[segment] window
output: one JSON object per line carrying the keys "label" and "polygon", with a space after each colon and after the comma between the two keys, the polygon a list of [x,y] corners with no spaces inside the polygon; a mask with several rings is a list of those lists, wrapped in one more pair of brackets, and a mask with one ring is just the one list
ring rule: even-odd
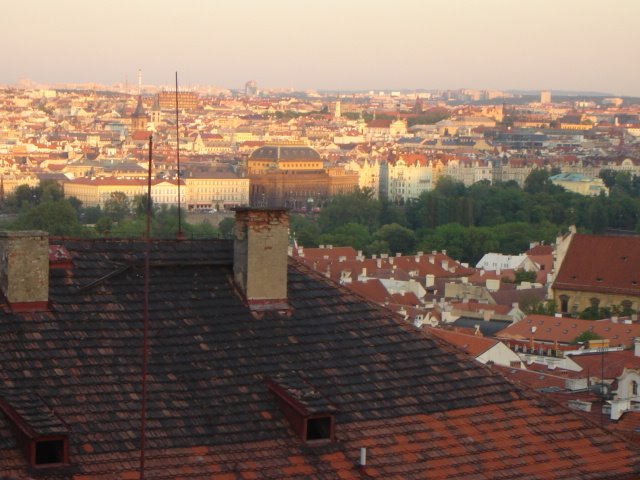
{"label": "window", "polygon": [[636,381],[632,381],[631,384],[631,393],[633,396],[637,396],[638,394],[638,384]]}
{"label": "window", "polygon": [[566,295],[562,295],[558,298],[560,298],[561,306],[561,312],[563,313],[567,313],[568,311],[568,307],[569,297]]}
{"label": "window", "polygon": [[306,434],[306,441],[314,440],[331,439],[332,425],[332,416],[324,416],[326,417],[312,418],[307,419]]}
{"label": "window", "polygon": [[35,465],[43,465],[60,464],[65,463],[64,458],[64,439],[55,440],[37,441],[35,444]]}

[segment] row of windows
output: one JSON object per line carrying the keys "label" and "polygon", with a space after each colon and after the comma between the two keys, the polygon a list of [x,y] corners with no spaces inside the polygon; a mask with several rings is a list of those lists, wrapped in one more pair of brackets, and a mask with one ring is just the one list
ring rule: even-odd
{"label": "row of windows", "polygon": [[248,192],[248,187],[247,189],[229,188],[198,188],[196,189],[192,189],[192,191],[195,190],[195,192],[202,193],[236,193],[243,190],[247,190]]}

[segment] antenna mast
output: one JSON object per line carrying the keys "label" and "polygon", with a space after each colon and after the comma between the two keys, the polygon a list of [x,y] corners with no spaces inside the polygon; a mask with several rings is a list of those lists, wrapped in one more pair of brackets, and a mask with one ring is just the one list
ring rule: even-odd
{"label": "antenna mast", "polygon": [[142,371],[142,397],[141,416],[140,439],[140,449],[139,480],[145,480],[145,459],[146,437],[147,402],[148,390],[147,385],[149,348],[148,344],[149,328],[149,307],[150,285],[150,254],[151,232],[151,204],[152,150],[153,142],[152,135],[149,135],[149,144],[148,177],[147,194],[146,217],[145,260],[144,271],[144,297],[143,320],[143,348]]}
{"label": "antenna mast", "polygon": [[181,221],[181,207],[180,184],[181,179],[180,162],[179,130],[179,106],[178,83],[178,73],[176,70],[175,75],[175,96],[176,112],[175,110],[176,118],[176,142],[177,162],[177,166],[178,176],[177,174],[178,185],[177,189],[178,193],[178,231],[177,235],[180,240],[183,236]]}

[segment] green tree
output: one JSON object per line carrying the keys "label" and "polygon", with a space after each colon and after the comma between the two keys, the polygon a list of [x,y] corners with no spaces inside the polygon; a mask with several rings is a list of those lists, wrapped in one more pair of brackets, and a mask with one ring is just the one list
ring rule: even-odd
{"label": "green tree", "polygon": [[357,223],[366,226],[370,232],[376,231],[380,224],[380,216],[381,206],[379,201],[371,198],[366,192],[358,190],[354,194],[333,197],[329,205],[323,208],[318,217],[318,224],[321,231],[326,233],[330,232],[336,228],[351,223]]}
{"label": "green tree", "polygon": [[605,306],[604,308],[591,306],[587,308],[580,313],[579,318],[589,320],[598,320],[612,317],[611,316],[611,310]]}
{"label": "green tree", "polygon": [[528,314],[539,314],[543,315],[554,316],[557,311],[557,306],[556,302],[552,300],[549,300],[544,302],[533,302],[528,305],[523,307],[523,311]]}
{"label": "green tree", "polygon": [[418,245],[418,250],[424,251],[441,250],[447,250],[448,255],[455,259],[459,259],[463,261],[467,258],[466,249],[468,243],[467,238],[467,229],[463,226],[452,222],[451,224],[443,225],[437,228],[431,233],[422,238]]}
{"label": "green tree", "polygon": [[109,198],[104,203],[103,210],[104,214],[110,217],[114,222],[118,222],[124,219],[130,212],[130,200],[124,192],[116,191],[111,193]]}
{"label": "green tree", "polygon": [[221,220],[218,225],[218,229],[220,233],[223,237],[227,238],[232,236],[235,225],[235,221],[233,217],[228,217]]}
{"label": "green tree", "polygon": [[380,240],[375,240],[365,247],[365,254],[369,256],[385,253],[390,254],[390,249],[388,243],[384,241]]}
{"label": "green tree", "polygon": [[[134,196],[131,202],[131,207],[135,215],[141,217],[146,217],[147,209],[148,205],[147,204],[148,194],[140,194]],[[153,201],[150,209],[152,216],[154,213],[154,208]]]}
{"label": "green tree", "polygon": [[36,189],[39,202],[53,202],[62,200],[64,197],[64,192],[62,186],[57,181],[53,180],[41,180],[38,187]]}
{"label": "green tree", "polygon": [[99,219],[103,217],[102,210],[99,205],[94,207],[88,207],[81,209],[80,216],[81,220],[83,224],[96,224]]}
{"label": "green tree", "polygon": [[75,210],[69,202],[65,200],[58,201],[50,201],[42,203],[22,212],[19,216],[16,222],[15,227],[19,229],[30,230],[44,230],[55,236],[77,236],[82,234],[82,228],[78,221],[77,214]]}
{"label": "green tree", "polygon": [[607,209],[605,205],[604,197],[600,197],[592,201],[588,209],[588,226],[593,234],[603,234],[609,222]]}
{"label": "green tree", "polygon": [[411,230],[396,223],[393,224],[384,225],[374,235],[375,239],[382,241],[387,243],[390,251],[394,253],[400,252],[406,254],[410,254],[415,252],[416,240],[416,234]]}
{"label": "green tree", "polygon": [[579,335],[570,342],[571,345],[577,345],[582,343],[586,343],[592,340],[600,340],[604,337],[602,337],[596,333],[589,330],[586,330]]}
{"label": "green tree", "polygon": [[95,228],[96,232],[101,236],[108,236],[111,234],[113,226],[113,221],[110,217],[102,216],[95,223]]}
{"label": "green tree", "polygon": [[515,283],[520,284],[524,282],[534,283],[537,279],[537,275],[535,271],[528,271],[521,269],[515,272]]}
{"label": "green tree", "polygon": [[331,232],[321,236],[321,243],[337,246],[351,246],[357,250],[364,250],[371,240],[371,236],[368,230],[365,226],[355,223],[348,223],[348,224],[338,227]]}

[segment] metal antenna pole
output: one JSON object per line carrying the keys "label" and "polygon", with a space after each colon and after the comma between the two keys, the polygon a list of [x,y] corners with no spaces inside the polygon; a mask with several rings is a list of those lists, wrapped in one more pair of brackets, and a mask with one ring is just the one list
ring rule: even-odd
{"label": "metal antenna pole", "polygon": [[141,418],[139,480],[145,480],[145,459],[146,437],[147,399],[148,356],[149,310],[150,280],[150,254],[151,232],[151,193],[152,161],[152,152],[153,140],[150,134],[149,139],[148,179],[147,192],[146,221],[146,236],[145,241],[146,245],[145,254],[144,279],[144,296],[143,319],[143,349],[142,372],[142,395]]}
{"label": "metal antenna pole", "polygon": [[177,233],[179,239],[183,237],[182,227],[181,220],[181,208],[180,185],[181,180],[180,165],[180,156],[179,133],[179,106],[178,83],[178,73],[176,70],[175,75],[175,96],[176,112],[175,110],[176,118],[176,145],[177,159],[178,181],[178,185],[177,189],[178,193],[178,235]]}

